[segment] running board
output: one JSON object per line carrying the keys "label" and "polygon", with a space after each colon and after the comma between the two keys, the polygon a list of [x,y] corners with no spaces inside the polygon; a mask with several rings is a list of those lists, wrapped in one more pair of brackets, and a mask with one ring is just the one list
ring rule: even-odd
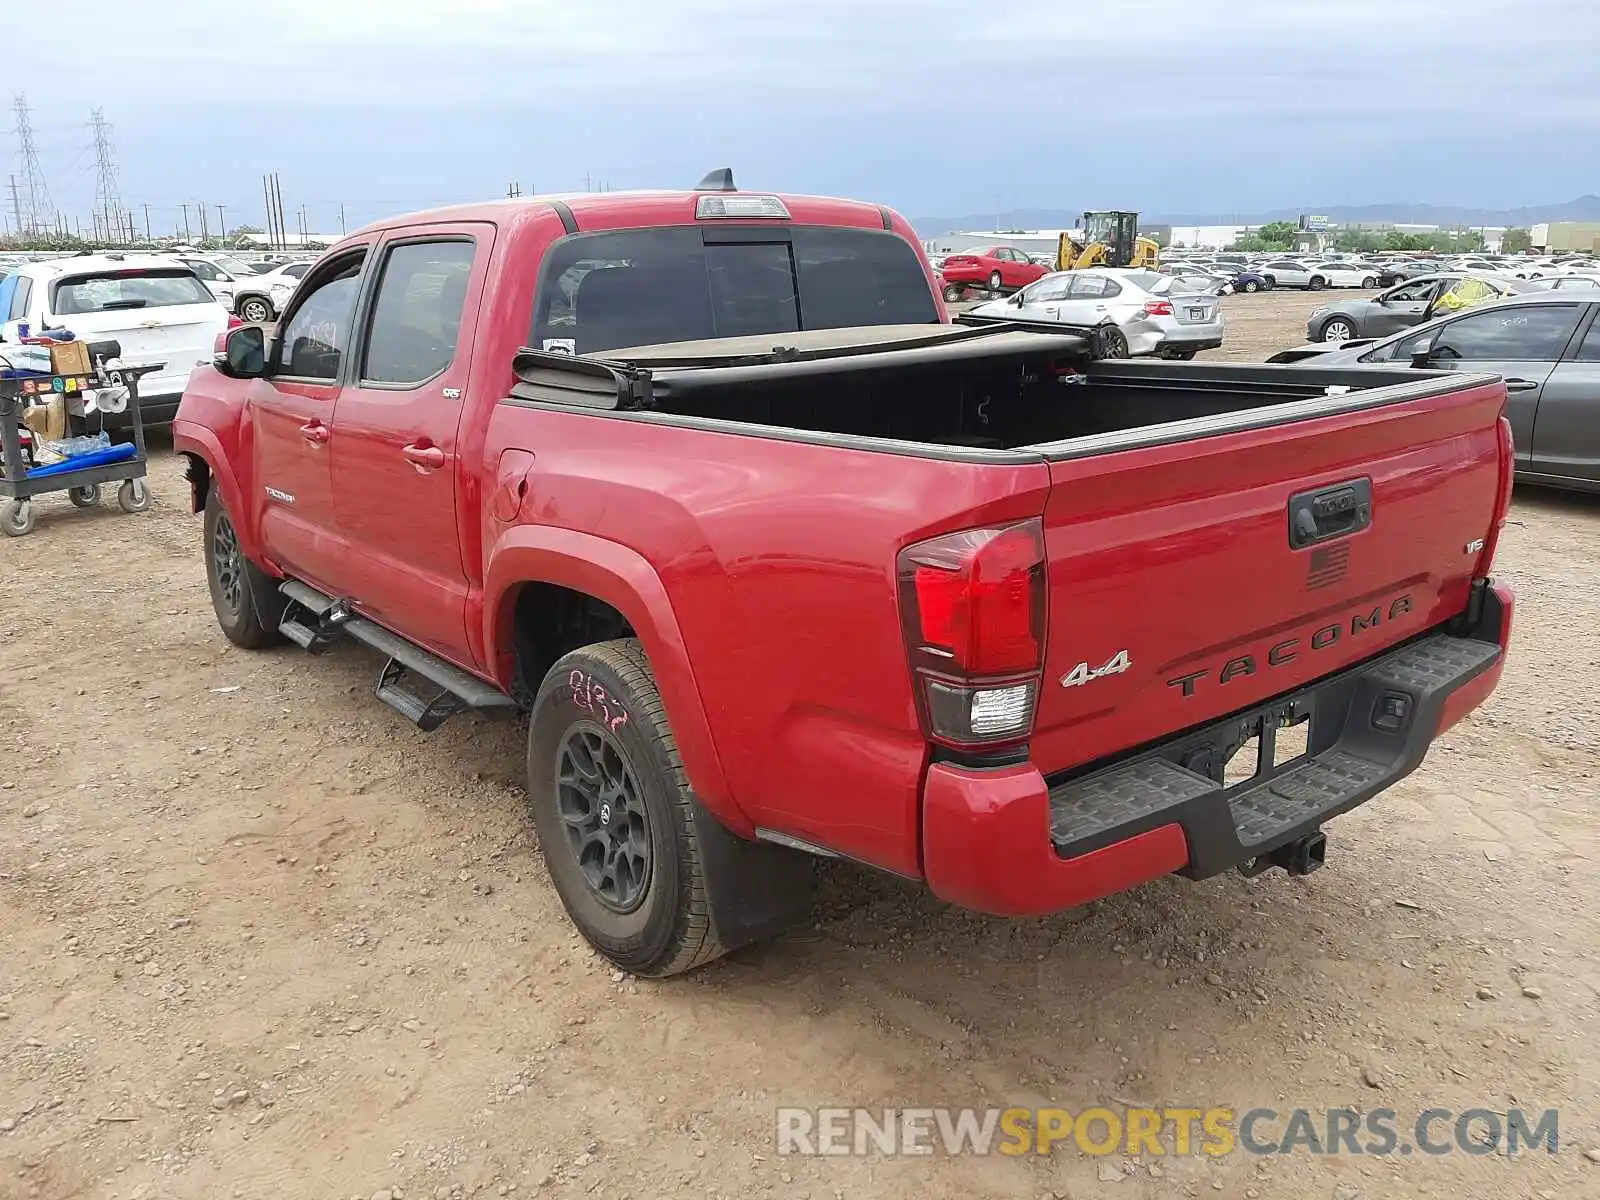
{"label": "running board", "polygon": [[322,653],[340,636],[347,636],[385,654],[389,659],[379,674],[375,695],[422,729],[431,732],[451,716],[465,710],[511,710],[516,704],[505,693],[386,628],[353,612],[348,602],[334,599],[297,580],[286,580],[279,589],[291,602],[279,627],[286,637],[313,653]]}

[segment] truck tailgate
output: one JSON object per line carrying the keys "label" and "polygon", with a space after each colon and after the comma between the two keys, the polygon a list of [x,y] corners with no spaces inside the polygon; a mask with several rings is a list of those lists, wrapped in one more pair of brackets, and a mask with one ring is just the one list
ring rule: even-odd
{"label": "truck tailgate", "polygon": [[1239,710],[1365,659],[1461,612],[1496,515],[1504,386],[1480,379],[1452,381],[1454,390],[1406,399],[1310,419],[1253,422],[1254,427],[1091,453],[1068,442],[1048,448],[1052,484],[1045,515],[1049,613],[1045,667],[1032,746],[1032,759],[1047,773],[1067,770]]}

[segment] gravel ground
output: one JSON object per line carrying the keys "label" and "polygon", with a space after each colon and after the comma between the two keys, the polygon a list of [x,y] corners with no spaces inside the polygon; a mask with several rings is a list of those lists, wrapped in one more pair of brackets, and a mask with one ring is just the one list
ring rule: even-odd
{"label": "gravel ground", "polygon": [[[472,1195],[578,1197],[1245,1197],[1599,1197],[1600,848],[1595,833],[1600,604],[1600,502],[1519,489],[1499,568],[1520,589],[1519,630],[1501,690],[1400,786],[1330,826],[1330,866],[1315,876],[1170,880],[1047,920],[1011,922],[968,915],[862,868],[832,868],[813,924],[664,985],[631,980],[598,961],[571,931],[536,853],[520,787],[522,735],[516,724],[460,719],[431,737],[411,729],[370,694],[378,661],[352,646],[315,661],[289,649],[246,655],[216,631],[178,459],[157,448],[150,513],[77,512],[50,498],[33,535],[0,548],[0,1197],[415,1199]],[[777,1158],[773,1146],[775,1105],[1085,1105],[1395,1108],[1402,1128],[1423,1108],[1560,1110],[1560,1154],[1090,1159],[1067,1149],[1045,1158]],[[1298,340],[1313,296],[1230,297],[1227,357],[1254,358]]]}

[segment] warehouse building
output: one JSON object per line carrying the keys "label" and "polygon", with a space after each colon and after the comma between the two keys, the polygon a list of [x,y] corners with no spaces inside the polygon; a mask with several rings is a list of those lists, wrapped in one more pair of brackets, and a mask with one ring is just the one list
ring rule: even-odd
{"label": "warehouse building", "polygon": [[1546,252],[1589,251],[1600,251],[1600,222],[1556,222],[1534,225],[1530,230],[1531,243],[1535,249]]}

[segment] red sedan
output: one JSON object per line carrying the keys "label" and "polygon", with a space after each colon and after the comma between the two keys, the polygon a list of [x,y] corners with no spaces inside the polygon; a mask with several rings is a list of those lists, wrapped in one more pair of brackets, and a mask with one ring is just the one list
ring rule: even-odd
{"label": "red sedan", "polygon": [[943,279],[950,288],[966,286],[983,286],[995,291],[1008,291],[1023,287],[1050,273],[1050,268],[1033,262],[1025,253],[1012,247],[997,246],[989,248],[968,250],[945,257],[942,268]]}

